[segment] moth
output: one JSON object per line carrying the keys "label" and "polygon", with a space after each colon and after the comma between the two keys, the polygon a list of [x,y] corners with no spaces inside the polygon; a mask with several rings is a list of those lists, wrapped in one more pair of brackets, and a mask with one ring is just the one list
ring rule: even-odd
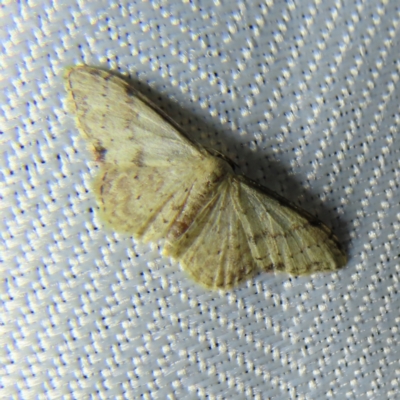
{"label": "moth", "polygon": [[177,260],[185,271],[198,283],[210,289],[227,289],[251,277],[258,271],[283,271],[297,276],[322,271],[333,271],[345,265],[347,256],[340,250],[337,239],[327,227],[307,212],[291,204],[273,192],[234,172],[231,162],[226,158],[190,140],[175,123],[126,81],[110,72],[82,65],[68,69],[65,76],[69,107],[75,115],[79,131],[92,147],[99,165],[99,172],[93,186],[103,222],[116,231],[128,234],[144,242],[164,240],[163,254]]}

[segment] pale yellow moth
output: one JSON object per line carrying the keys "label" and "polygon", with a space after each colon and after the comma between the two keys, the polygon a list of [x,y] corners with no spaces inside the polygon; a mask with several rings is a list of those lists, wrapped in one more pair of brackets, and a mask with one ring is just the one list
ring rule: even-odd
{"label": "pale yellow moth", "polygon": [[346,257],[340,249],[336,238],[327,227],[310,214],[292,205],[269,190],[235,173],[228,159],[189,140],[167,116],[123,79],[109,72],[85,66],[69,68],[66,74],[66,86],[68,93],[68,104],[75,114],[79,130],[92,146],[101,169],[93,186],[104,222],[116,231],[129,234],[145,242],[165,239],[163,253],[179,261],[183,269],[197,282],[211,289],[227,289],[250,277],[257,271],[277,270],[299,275],[322,271],[333,271],[345,265]]}

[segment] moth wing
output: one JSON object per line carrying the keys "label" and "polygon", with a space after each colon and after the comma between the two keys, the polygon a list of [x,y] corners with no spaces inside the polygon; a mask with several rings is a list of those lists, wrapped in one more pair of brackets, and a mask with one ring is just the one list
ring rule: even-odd
{"label": "moth wing", "polygon": [[173,122],[162,116],[160,111],[147,99],[125,81],[112,73],[82,65],[68,69],[65,76],[68,95],[68,106],[76,117],[78,128],[83,136],[93,145],[99,160],[121,166],[133,163],[137,165],[158,166],[160,161],[164,164],[173,159],[184,159],[188,162],[192,159],[200,159],[205,155],[198,147],[172,126]]}
{"label": "moth wing", "polygon": [[239,217],[235,210],[231,190],[231,176],[228,176],[215,190],[214,196],[199,213],[188,231],[178,239],[173,241],[168,241],[164,249],[163,253],[178,260],[185,271],[197,282],[210,289],[227,289],[252,276],[257,271],[257,265],[253,258],[247,239],[246,233]]}
{"label": "moth wing", "polygon": [[157,240],[166,236],[180,214],[188,196],[188,190],[193,182],[193,177],[182,170],[180,175],[170,174],[169,169],[165,169],[133,166],[124,169],[116,167],[111,164],[104,164],[101,168],[94,184],[94,189],[100,208],[100,215],[102,220],[116,231],[131,234],[137,239],[147,241]]}
{"label": "moth wing", "polygon": [[99,172],[94,185],[94,191],[101,208],[101,218],[115,230],[132,234],[137,238],[147,241],[164,237],[171,228],[184,206],[193,187],[201,186],[201,182],[196,182],[197,174],[208,174],[204,170],[208,167],[212,172],[214,158],[202,148],[189,141],[186,137],[173,127],[167,117],[163,118],[149,101],[122,79],[111,73],[85,66],[78,66],[68,70],[66,74],[66,83],[69,106],[75,114],[80,132],[94,147],[100,166]]}
{"label": "moth wing", "polygon": [[233,181],[232,188],[235,207],[246,235],[251,252],[260,269],[268,270],[272,268],[295,275],[299,275],[322,271],[333,271],[345,265],[346,257],[340,249],[336,238],[328,228],[314,217],[304,211],[293,206],[283,199],[258,186],[245,178],[237,176]]}

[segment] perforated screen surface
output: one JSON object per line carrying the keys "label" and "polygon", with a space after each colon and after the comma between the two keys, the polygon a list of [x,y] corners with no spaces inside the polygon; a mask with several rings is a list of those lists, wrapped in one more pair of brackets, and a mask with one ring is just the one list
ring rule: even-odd
{"label": "perforated screen surface", "polygon": [[[398,138],[400,119],[400,6],[397,0],[287,1],[40,1],[18,2],[5,0],[0,7],[0,105],[1,175],[0,182],[1,232],[0,393],[2,398],[252,399],[399,398],[399,316],[400,146]],[[321,219],[332,228],[350,257],[347,267],[337,273],[297,278],[281,274],[261,274],[235,289],[224,292],[210,292],[194,284],[176,264],[161,256],[157,245],[138,244],[131,238],[103,229],[90,188],[97,167],[65,106],[64,67],[81,63],[112,69],[132,78],[138,88],[180,124],[189,137],[230,157],[244,174],[293,201]]]}

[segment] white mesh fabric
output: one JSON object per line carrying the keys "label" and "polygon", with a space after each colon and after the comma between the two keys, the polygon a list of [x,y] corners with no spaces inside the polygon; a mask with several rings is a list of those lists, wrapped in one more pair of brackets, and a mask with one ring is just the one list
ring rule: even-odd
{"label": "white mesh fabric", "polygon": [[[1,233],[0,398],[209,399],[248,399],[399,398],[399,228],[400,143],[397,139],[400,121],[400,7],[397,0],[189,1],[5,1],[0,6],[0,85],[1,176],[0,181]],[[350,255],[346,269],[327,275],[295,278],[282,274],[263,274],[227,293],[206,291],[192,282],[178,266],[161,257],[157,246],[138,245],[132,239],[105,230],[96,216],[96,205],[89,186],[97,168],[64,105],[63,69],[80,62],[128,73],[142,91],[172,116],[194,139],[231,157],[240,167],[241,172],[299,204],[331,226]]]}

